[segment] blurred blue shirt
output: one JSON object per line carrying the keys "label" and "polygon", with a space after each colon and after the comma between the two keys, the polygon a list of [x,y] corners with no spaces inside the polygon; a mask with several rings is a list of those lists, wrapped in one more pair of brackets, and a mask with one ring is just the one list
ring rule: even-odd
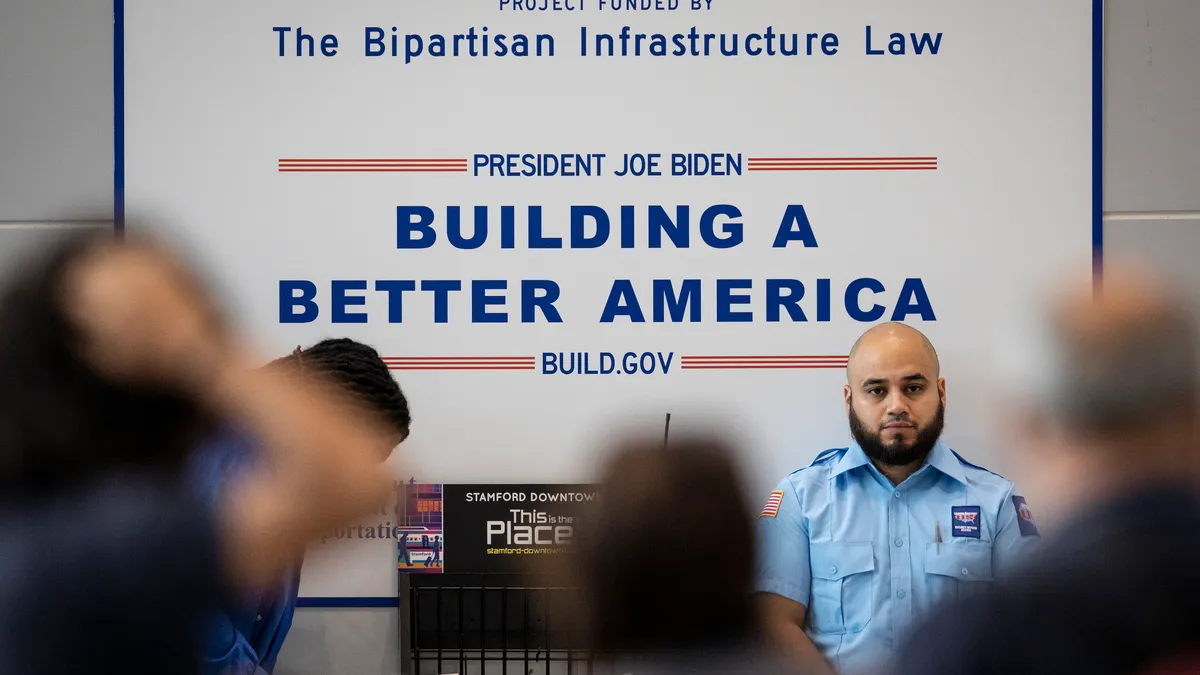
{"label": "blurred blue shirt", "polygon": [[[286,573],[276,587],[244,595],[241,601],[209,616],[205,624],[203,674],[208,675],[252,675],[259,672],[272,673],[280,650],[292,623],[299,586],[299,566]],[[193,479],[214,509],[223,488],[253,466],[256,460],[255,448],[252,440],[227,431],[209,442],[197,452],[191,468]]]}
{"label": "blurred blue shirt", "polygon": [[52,497],[0,495],[0,673],[32,675],[115,671],[125,675],[197,672],[199,646],[196,620],[216,605],[226,590],[220,571],[218,532],[214,515],[191,491],[159,476],[112,472],[93,483]]}
{"label": "blurred blue shirt", "polygon": [[937,603],[982,591],[1029,555],[1040,539],[1030,511],[1009,480],[966,461],[939,440],[920,469],[896,487],[879,471],[858,445],[822,452],[809,467],[796,471],[780,482],[758,519],[759,559],[756,590],[779,594],[807,607],[806,633],[834,668],[845,675],[874,672],[891,660],[906,638]]}

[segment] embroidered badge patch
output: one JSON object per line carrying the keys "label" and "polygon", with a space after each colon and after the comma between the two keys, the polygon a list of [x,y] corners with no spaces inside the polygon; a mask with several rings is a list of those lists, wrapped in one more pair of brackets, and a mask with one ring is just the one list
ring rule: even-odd
{"label": "embroidered badge patch", "polygon": [[1011,499],[1017,512],[1018,517],[1017,521],[1020,532],[1022,536],[1040,536],[1039,532],[1033,519],[1033,514],[1028,506],[1024,497],[1014,495]]}
{"label": "embroidered badge patch", "polygon": [[952,537],[966,537],[979,539],[981,535],[981,510],[979,506],[952,506]]}
{"label": "embroidered badge patch", "polygon": [[776,517],[778,513],[784,494],[782,490],[776,490],[771,493],[767,502],[759,517]]}

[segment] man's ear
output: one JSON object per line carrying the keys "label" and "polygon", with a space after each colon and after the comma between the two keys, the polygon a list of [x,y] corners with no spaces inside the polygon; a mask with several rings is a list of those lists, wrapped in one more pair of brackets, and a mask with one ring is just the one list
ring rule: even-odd
{"label": "man's ear", "polygon": [[844,387],[844,396],[845,408],[847,416],[849,416],[851,410],[852,398],[852,392],[848,383]]}
{"label": "man's ear", "polygon": [[937,387],[940,404],[944,407],[946,404],[946,383],[944,378],[939,378],[937,382]]}

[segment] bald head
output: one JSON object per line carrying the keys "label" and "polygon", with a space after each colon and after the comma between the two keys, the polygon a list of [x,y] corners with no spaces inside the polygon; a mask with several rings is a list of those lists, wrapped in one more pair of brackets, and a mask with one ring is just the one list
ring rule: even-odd
{"label": "bald head", "polygon": [[844,391],[845,403],[852,435],[863,450],[879,467],[910,467],[924,458],[939,438],[942,430],[945,390],[936,353],[931,343],[920,331],[901,323],[886,323],[871,328],[857,340],[848,359],[847,382]]}
{"label": "bald head", "polygon": [[874,326],[862,334],[853,345],[849,355],[847,373],[848,379],[861,351],[871,354],[884,349],[925,350],[927,359],[932,364],[932,371],[929,375],[933,380],[939,376],[940,366],[936,351],[932,344],[922,332],[906,324],[895,322],[889,322]]}
{"label": "bald head", "polygon": [[1155,278],[1139,270],[1125,269],[1107,272],[1102,297],[1093,298],[1090,286],[1069,288],[1050,302],[1042,337],[1044,344],[1030,347],[1044,350],[1040,387],[1034,392],[1045,412],[1053,414],[1062,425],[1092,435],[1135,433],[1158,426],[1172,419],[1195,416],[1200,397],[1200,364],[1194,320],[1189,303]]}

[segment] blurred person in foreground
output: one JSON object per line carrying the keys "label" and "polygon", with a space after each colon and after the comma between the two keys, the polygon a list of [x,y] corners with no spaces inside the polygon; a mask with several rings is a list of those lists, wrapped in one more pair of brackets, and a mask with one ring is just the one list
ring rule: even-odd
{"label": "blurred person in foreground", "polygon": [[[393,483],[378,461],[378,439],[389,432],[334,387],[249,366],[255,359],[224,322],[203,287],[171,253],[151,243],[88,234],[69,238],[16,274],[0,296],[0,533],[0,669],[6,675],[100,672],[129,674],[200,673],[201,620],[223,600],[274,582],[319,534],[361,518],[387,502]],[[213,509],[186,481],[186,466],[193,449],[223,423],[253,432],[266,461],[227,490]]]}
{"label": "blurred person in foreground", "polygon": [[718,440],[699,438],[673,440],[665,449],[660,439],[633,440],[618,447],[603,471],[597,507],[579,533],[574,585],[581,589],[582,611],[577,612],[596,652],[612,655],[626,672],[663,674],[678,673],[792,673],[795,669],[776,659],[770,649],[759,643],[751,588],[754,556],[753,522],[741,489],[741,476],[730,448]]}
{"label": "blurred person in foreground", "polygon": [[953,603],[917,632],[897,662],[897,674],[1083,673],[1102,674],[1200,673],[1200,504],[1196,480],[1200,361],[1197,329],[1187,304],[1160,283],[1134,272],[1109,273],[1101,296],[1093,302],[1091,288],[1073,289],[1055,298],[1034,339],[1018,347],[1028,362],[1008,373],[1025,394],[1007,419],[1018,435],[1016,446],[1037,468],[1038,478],[1054,491],[1055,529],[1035,562],[986,597]]}
{"label": "blurred person in foreground", "polygon": [[[302,380],[308,377],[317,377],[338,388],[377,418],[378,427],[386,433],[377,439],[376,456],[379,462],[387,461],[393,451],[410,433],[411,417],[407,400],[386,364],[373,347],[348,338],[325,339],[306,349],[298,348],[289,355],[273,360],[264,368]],[[213,615],[205,632],[204,675],[246,675],[273,672],[278,656],[291,627],[299,589],[301,562],[297,561],[272,585],[252,592]],[[193,459],[191,470],[202,490],[215,505],[230,484],[238,480],[262,460],[254,437],[229,429],[205,444]]]}
{"label": "blurred person in foreground", "polygon": [[798,661],[820,672],[853,675],[878,672],[890,662],[908,634],[939,604],[953,598],[978,593],[1019,564],[1036,546],[1041,537],[1021,494],[1008,479],[967,461],[942,440],[947,390],[935,349],[925,335],[904,323],[881,323],[864,332],[850,351],[843,396],[853,444],[820,453],[810,465],[785,477],[768,499],[757,521],[761,553],[757,582],[767,634]]}

